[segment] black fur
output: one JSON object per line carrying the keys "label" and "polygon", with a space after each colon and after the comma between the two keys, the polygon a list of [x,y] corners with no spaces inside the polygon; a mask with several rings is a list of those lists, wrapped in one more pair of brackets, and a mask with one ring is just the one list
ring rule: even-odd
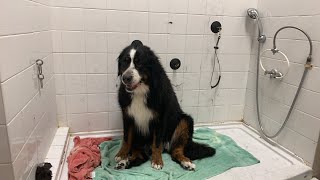
{"label": "black fur", "polygon": [[185,148],[185,156],[186,156],[192,160],[201,159],[206,157],[211,156],[215,154],[215,149],[212,148],[206,145],[191,141],[190,142]]}
{"label": "black fur", "polygon": [[49,163],[46,163],[39,165],[36,170],[36,175],[35,179],[38,180],[51,180],[52,178],[52,171],[49,169],[53,166]]}
{"label": "black fur", "polygon": [[[123,117],[124,137],[125,142],[128,138],[128,132],[130,127],[134,128],[133,142],[132,146],[137,148],[152,144],[154,132],[156,135],[156,143],[158,147],[162,143],[170,142],[172,147],[178,146],[180,142],[178,139],[172,143],[172,137],[175,129],[183,118],[187,123],[189,128],[188,132],[189,136],[187,145],[185,147],[185,154],[189,159],[197,159],[215,155],[215,150],[212,148],[205,145],[192,142],[193,128],[193,119],[188,115],[183,112],[178,102],[177,98],[170,81],[158,59],[154,52],[148,47],[143,45],[140,41],[135,41],[123,50],[118,57],[118,75],[121,76],[122,74],[129,66],[128,57],[131,49],[136,48],[136,59],[134,62],[136,68],[142,78],[142,83],[146,84],[149,88],[146,104],[149,109],[153,110],[156,114],[155,118],[150,121],[149,126],[149,135],[143,135],[138,129],[133,118],[127,114],[127,108],[131,105],[132,98],[132,94],[127,91],[125,85],[121,83],[118,94],[118,99],[122,112]],[[135,165],[139,165],[139,163],[135,163]]]}

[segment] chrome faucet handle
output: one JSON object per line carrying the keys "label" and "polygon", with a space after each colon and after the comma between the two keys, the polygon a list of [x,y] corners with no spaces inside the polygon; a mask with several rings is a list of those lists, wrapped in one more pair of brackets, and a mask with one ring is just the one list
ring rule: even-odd
{"label": "chrome faucet handle", "polygon": [[270,78],[283,78],[283,74],[276,69],[272,69],[269,71],[270,70],[265,70],[264,75],[270,75]]}

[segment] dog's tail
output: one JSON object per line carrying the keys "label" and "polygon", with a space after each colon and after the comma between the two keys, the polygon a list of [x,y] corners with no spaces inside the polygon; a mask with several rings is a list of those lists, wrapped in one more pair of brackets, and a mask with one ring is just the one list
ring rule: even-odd
{"label": "dog's tail", "polygon": [[188,142],[184,148],[184,155],[190,159],[191,160],[199,159],[212,156],[215,155],[216,151],[215,149],[207,145],[195,142],[192,140],[193,134],[193,121],[192,117],[184,113],[182,113],[180,119],[185,119],[183,120],[187,121],[189,129],[189,133]]}
{"label": "dog's tail", "polygon": [[210,147],[207,145],[199,143],[192,141],[190,141],[184,149],[184,153],[186,157],[187,157],[191,160],[199,159],[209,157],[215,155],[216,151],[214,148]]}

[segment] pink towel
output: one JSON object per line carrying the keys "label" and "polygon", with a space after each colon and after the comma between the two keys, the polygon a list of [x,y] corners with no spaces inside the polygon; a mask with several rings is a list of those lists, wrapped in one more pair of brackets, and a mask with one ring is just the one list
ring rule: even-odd
{"label": "pink towel", "polygon": [[73,141],[74,141],[74,148],[71,150],[70,154],[67,159],[68,165],[69,176],[69,180],[80,180],[91,179],[91,173],[94,169],[95,168],[100,165],[100,159],[101,159],[99,147],[98,147],[102,142],[107,141],[112,139],[110,137],[96,138],[86,138],[82,139],[81,140],[79,136],[76,136]]}

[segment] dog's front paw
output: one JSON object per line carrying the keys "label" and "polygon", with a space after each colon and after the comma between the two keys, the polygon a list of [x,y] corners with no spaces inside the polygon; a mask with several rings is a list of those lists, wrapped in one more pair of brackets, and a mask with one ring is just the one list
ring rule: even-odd
{"label": "dog's front paw", "polygon": [[115,160],[116,162],[120,162],[123,158],[119,156],[115,156]]}
{"label": "dog's front paw", "polygon": [[194,164],[190,161],[182,161],[181,163],[182,167],[186,169],[186,170],[190,170],[191,171],[195,170],[196,166],[195,164]]}
{"label": "dog's front paw", "polygon": [[151,166],[155,169],[159,170],[163,168],[163,163],[162,159],[157,159],[159,160],[152,160]]}
{"label": "dog's front paw", "polygon": [[118,162],[120,162],[122,160],[128,159],[128,155],[120,152],[115,156],[115,161]]}
{"label": "dog's front paw", "polygon": [[125,160],[121,160],[116,164],[115,169],[119,170],[126,169],[129,165],[129,160],[127,159],[123,159]]}

